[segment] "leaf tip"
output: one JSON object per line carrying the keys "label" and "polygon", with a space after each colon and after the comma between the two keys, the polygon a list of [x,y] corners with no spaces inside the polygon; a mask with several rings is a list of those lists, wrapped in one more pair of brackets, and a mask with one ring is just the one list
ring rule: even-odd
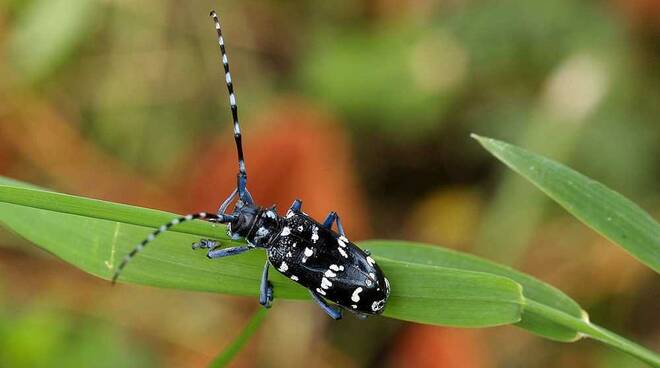
{"label": "leaf tip", "polygon": [[487,137],[481,136],[477,134],[471,132],[470,137],[474,139],[485,148],[488,149],[488,147],[492,145],[495,141],[494,139]]}

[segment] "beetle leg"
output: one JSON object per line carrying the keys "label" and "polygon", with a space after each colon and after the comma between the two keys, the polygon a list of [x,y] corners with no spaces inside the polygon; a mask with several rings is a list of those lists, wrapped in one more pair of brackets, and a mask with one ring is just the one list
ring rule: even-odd
{"label": "beetle leg", "polygon": [[322,225],[324,228],[331,229],[333,222],[336,220],[337,216],[336,212],[332,211],[327,215],[327,216]]}
{"label": "beetle leg", "polygon": [[240,246],[238,247],[234,247],[219,249],[210,250],[207,254],[207,257],[211,259],[219,258],[239,254],[249,250],[254,247],[248,246]]}
{"label": "beetle leg", "polygon": [[342,224],[338,215],[336,215],[336,222],[338,230],[339,235],[342,236],[346,237]]}
{"label": "beetle leg", "polygon": [[192,249],[196,250],[197,249],[211,249],[215,248],[218,244],[218,242],[211,239],[201,239],[201,240],[192,244]]}
{"label": "beetle leg", "polygon": [[238,191],[237,189],[234,189],[230,195],[226,198],[220,206],[217,212],[217,213],[222,215],[226,213],[226,210],[229,205],[233,199],[236,195]]}
{"label": "beetle leg", "polygon": [[294,213],[299,213],[301,212],[302,202],[300,199],[295,199],[291,206],[290,206],[289,210]]}
{"label": "beetle leg", "polygon": [[260,284],[260,293],[259,300],[260,304],[266,308],[270,308],[272,303],[273,297],[273,288],[271,283],[268,279],[268,272],[270,264],[267,260],[263,269],[262,276]]}
{"label": "beetle leg", "polygon": [[336,320],[338,320],[342,318],[342,313],[341,309],[337,309],[332,307],[328,305],[326,301],[321,298],[316,292],[310,289],[310,293],[312,297],[327,314],[332,318]]}
{"label": "beetle leg", "polygon": [[336,222],[339,235],[346,237],[339,215],[335,212],[333,211],[329,213],[324,221],[323,226],[324,227],[331,230],[333,222]]}

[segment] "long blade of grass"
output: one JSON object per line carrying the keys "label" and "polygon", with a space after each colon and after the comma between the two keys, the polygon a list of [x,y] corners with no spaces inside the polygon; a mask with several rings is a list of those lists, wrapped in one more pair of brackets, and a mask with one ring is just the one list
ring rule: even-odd
{"label": "long blade of grass", "polygon": [[[471,255],[440,247],[410,242],[377,240],[362,242],[360,245],[381,256],[407,262],[493,274],[509,278],[522,285],[524,297],[528,300],[532,300],[577,318],[582,318],[588,314],[575,301],[559,290],[533,277],[508,267]],[[578,340],[581,336],[578,331],[556,323],[532,311],[525,310],[520,321],[516,325],[538,335],[558,341],[569,342]]]}
{"label": "long blade of grass", "polygon": [[[118,261],[152,230],[176,215],[40,190],[0,185],[0,221],[15,232],[64,260],[90,273],[106,279],[110,278]],[[523,300],[520,285],[512,280],[497,275],[396,261],[375,255],[376,259],[391,281],[392,293],[385,313],[389,317],[418,322],[453,326],[478,327],[515,323],[521,319]],[[176,231],[164,233],[132,262],[120,278],[120,282],[131,282],[166,287],[218,292],[239,295],[257,295],[261,269],[265,260],[265,254],[258,250],[235,256],[212,261],[207,259],[203,252],[193,252],[188,246],[202,237],[218,239],[224,244],[228,243],[224,227],[198,221]],[[275,288],[276,298],[308,298],[308,291],[274,271],[271,278]]]}
{"label": "long blade of grass", "polygon": [[[574,302],[556,290],[530,277],[474,257],[440,249],[439,253],[428,252],[430,247],[416,247],[404,242],[373,241],[366,244],[374,249],[374,256],[390,279],[392,291],[384,316],[416,322],[461,327],[483,327],[514,323],[540,335],[563,341],[575,341],[575,332],[589,336],[629,353],[655,366],[660,366],[660,359],[656,354],[591,323]],[[141,223],[156,223],[156,218],[175,216],[156,211],[22,187],[20,183],[5,181],[1,179],[0,194],[0,222],[37,245],[87,272],[108,279],[116,266],[116,260],[153,228],[135,225]],[[122,281],[167,287],[211,291],[242,295],[256,295],[264,255],[253,252],[212,262],[182,247],[206,235],[222,240],[225,235],[217,233],[218,228],[200,222],[185,232],[168,232],[132,263],[132,268],[122,275]],[[274,272],[272,278],[277,298],[307,298],[304,288]],[[529,289],[524,297],[523,284]]]}
{"label": "long blade of grass", "polygon": [[248,322],[239,335],[209,364],[209,368],[219,368],[226,367],[236,356],[240,352],[250,339],[254,333],[258,330],[267,314],[267,309],[263,308],[259,308],[253,315]]}
{"label": "long blade of grass", "polygon": [[585,224],[622,247],[637,259],[657,272],[660,272],[660,224],[641,208],[618,193],[597,182],[557,162],[504,142],[489,138],[471,135],[489,152],[532,183]]}

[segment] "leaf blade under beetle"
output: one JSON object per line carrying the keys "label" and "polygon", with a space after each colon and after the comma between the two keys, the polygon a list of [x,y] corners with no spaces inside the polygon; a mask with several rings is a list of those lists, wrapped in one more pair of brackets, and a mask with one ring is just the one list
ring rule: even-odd
{"label": "leaf blade under beetle", "polygon": [[[18,188],[15,184],[0,186],[0,222],[17,233],[64,260],[87,272],[106,279],[110,278],[119,260],[152,230],[175,215],[167,213],[29,188]],[[480,327],[514,323],[520,320],[523,300],[519,285],[510,279],[496,275],[400,262],[381,257],[375,257],[392,282],[392,295],[385,314],[390,317],[425,323],[470,327]],[[132,261],[120,278],[121,282],[131,282],[156,286],[256,296],[265,255],[259,250],[218,260],[208,260],[202,251],[194,252],[188,246],[201,237],[211,237],[227,243],[224,227],[198,221],[187,227],[181,224],[180,231],[166,232]],[[309,297],[306,290],[276,272],[272,272],[271,280],[274,285],[276,298],[300,299]]]}
{"label": "leaf blade under beetle", "polygon": [[[448,268],[487,273],[509,278],[521,285],[524,297],[550,307],[577,318],[581,318],[586,315],[578,303],[559,290],[531,276],[502,265],[468,254],[440,247],[411,242],[378,240],[372,240],[359,243],[365,248],[369,249],[373,254],[402,261]],[[580,335],[577,331],[570,329],[548,320],[532,311],[524,310],[521,319],[516,325],[533,333],[558,341],[570,342],[579,339]]]}

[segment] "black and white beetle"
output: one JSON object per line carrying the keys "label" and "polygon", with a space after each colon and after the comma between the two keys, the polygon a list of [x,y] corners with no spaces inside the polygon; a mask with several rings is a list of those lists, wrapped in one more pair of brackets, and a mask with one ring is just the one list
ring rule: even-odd
{"label": "black and white beetle", "polygon": [[[264,266],[260,286],[260,304],[270,308],[273,298],[273,288],[267,277],[270,264],[284,275],[308,289],[312,297],[331,318],[339,320],[342,316],[342,309],[328,305],[326,299],[362,317],[379,314],[383,311],[390,292],[389,282],[367,251],[362,250],[346,238],[339,216],[331,211],[323,223],[319,223],[301,211],[302,202],[296,199],[284,217],[278,215],[273,208],[262,208],[255,204],[247,188],[247,178],[242,148],[241,134],[238,119],[236,100],[219,19],[215,11],[211,11],[210,15],[214,21],[223,64],[234,126],[234,135],[238,156],[239,171],[237,177],[237,187],[220,206],[216,214],[201,212],[176,218],[156,230],[134,248],[122,261],[113,276],[113,284],[129,261],[160,234],[181,223],[197,219],[204,219],[211,222],[228,224],[228,234],[235,239],[244,238],[249,245],[221,249],[216,241],[205,239],[193,244],[193,249],[208,249],[207,256],[212,259],[235,255],[257,248],[266,249],[268,258]],[[233,213],[227,214],[226,209],[238,195]],[[332,230],[332,223],[336,223],[338,233]]]}

